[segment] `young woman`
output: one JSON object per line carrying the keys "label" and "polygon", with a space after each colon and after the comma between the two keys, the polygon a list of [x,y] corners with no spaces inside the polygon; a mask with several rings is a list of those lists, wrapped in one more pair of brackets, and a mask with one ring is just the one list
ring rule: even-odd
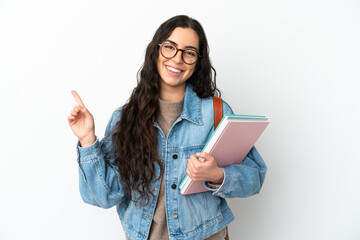
{"label": "young woman", "polygon": [[[266,166],[254,146],[243,162],[219,169],[213,156],[201,151],[213,131],[214,123],[213,96],[220,94],[213,77],[206,36],[199,22],[186,16],[176,16],[161,24],[147,48],[144,64],[141,68],[137,85],[126,104],[115,111],[108,124],[104,139],[99,141],[95,135],[93,118],[75,91],[72,92],[78,105],[74,107],[68,119],[70,127],[79,140],[78,149],[78,157],[80,180],[80,192],[84,202],[103,208],[116,207],[127,239],[224,239],[226,226],[235,219],[225,200],[231,197],[247,197],[259,192],[265,178]],[[191,179],[205,181],[205,186],[211,191],[187,195],[181,195],[178,186],[187,173]],[[224,101],[223,106],[223,114],[233,113],[231,109]],[[204,162],[197,161],[198,156],[204,158]]]}

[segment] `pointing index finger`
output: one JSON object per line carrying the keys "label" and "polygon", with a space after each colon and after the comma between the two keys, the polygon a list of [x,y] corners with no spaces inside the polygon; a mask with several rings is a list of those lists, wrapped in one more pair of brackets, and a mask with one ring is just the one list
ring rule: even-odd
{"label": "pointing index finger", "polygon": [[77,102],[77,104],[83,107],[85,107],[84,102],[83,104],[82,100],[75,90],[72,90],[71,92],[73,96],[74,97],[76,102]]}

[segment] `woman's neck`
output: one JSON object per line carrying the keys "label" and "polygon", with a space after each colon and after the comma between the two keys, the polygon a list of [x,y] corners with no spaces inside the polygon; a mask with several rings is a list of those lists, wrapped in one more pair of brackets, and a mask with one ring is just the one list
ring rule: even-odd
{"label": "woman's neck", "polygon": [[185,84],[181,86],[175,87],[162,86],[160,90],[160,94],[159,95],[160,99],[166,102],[178,102],[182,100],[185,94],[186,86]]}

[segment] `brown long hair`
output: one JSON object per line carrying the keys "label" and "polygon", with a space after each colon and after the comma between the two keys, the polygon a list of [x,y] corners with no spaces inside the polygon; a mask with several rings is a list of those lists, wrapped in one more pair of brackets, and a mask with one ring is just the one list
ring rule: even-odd
{"label": "brown long hair", "polygon": [[168,38],[176,27],[189,28],[193,29],[197,34],[199,38],[199,52],[201,56],[197,64],[194,72],[187,82],[192,84],[194,90],[199,97],[203,98],[216,95],[220,97],[220,92],[216,87],[216,71],[211,65],[208,45],[205,33],[200,23],[196,20],[183,15],[179,15],[171,18],[162,24],[157,30],[152,40],[147,47],[145,56],[145,60],[143,65],[138,72],[137,85],[134,89],[127,103],[122,107],[121,120],[116,124],[116,128],[112,138],[112,149],[115,159],[112,164],[116,166],[120,176],[120,181],[123,187],[123,193],[129,196],[132,201],[139,204],[141,199],[146,199],[145,204],[149,203],[150,195],[154,194],[150,191],[150,182],[160,179],[154,177],[155,169],[155,164],[158,164],[162,172],[163,168],[157,150],[157,133],[154,125],[158,109],[158,103],[160,87],[160,77],[157,68],[157,62],[159,54],[158,44],[162,42]]}

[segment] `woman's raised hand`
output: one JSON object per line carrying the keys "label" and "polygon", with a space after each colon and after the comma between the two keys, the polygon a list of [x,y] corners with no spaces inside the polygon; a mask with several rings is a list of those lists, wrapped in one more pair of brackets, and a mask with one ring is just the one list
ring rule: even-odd
{"label": "woman's raised hand", "polygon": [[68,122],[70,127],[73,132],[77,137],[79,140],[82,147],[86,147],[92,145],[95,141],[96,140],[95,133],[95,129],[94,120],[92,115],[85,106],[80,97],[74,89],[72,93],[78,105],[74,107],[69,116],[68,117]]}

